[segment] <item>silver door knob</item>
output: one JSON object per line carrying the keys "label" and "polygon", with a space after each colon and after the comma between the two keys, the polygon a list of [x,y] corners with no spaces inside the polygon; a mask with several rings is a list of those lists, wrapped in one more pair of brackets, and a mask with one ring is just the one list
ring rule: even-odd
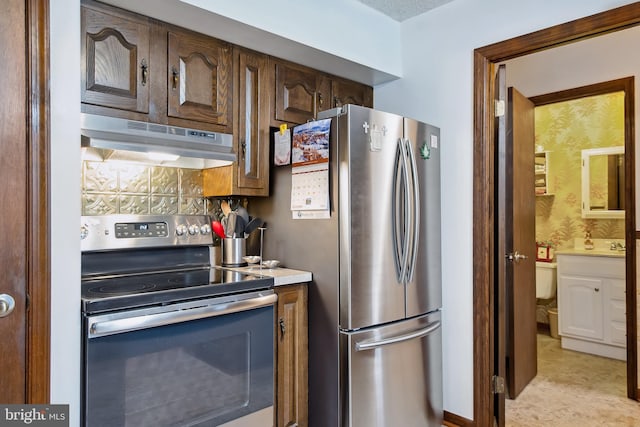
{"label": "silver door knob", "polygon": [[522,260],[524,260],[528,258],[526,255],[522,254],[521,254],[517,251],[513,252],[515,253],[511,253],[507,255],[508,260],[516,262],[516,263]]}
{"label": "silver door knob", "polygon": [[13,297],[7,294],[0,294],[0,317],[5,317],[7,316],[14,310],[15,306],[15,301]]}

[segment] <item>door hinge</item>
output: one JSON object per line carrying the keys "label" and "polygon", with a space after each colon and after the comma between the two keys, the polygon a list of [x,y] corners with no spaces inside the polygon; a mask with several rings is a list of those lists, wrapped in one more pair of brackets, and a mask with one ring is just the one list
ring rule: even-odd
{"label": "door hinge", "polygon": [[495,103],[495,117],[501,117],[505,115],[505,101],[503,100],[496,100]]}
{"label": "door hinge", "polygon": [[505,385],[504,378],[499,376],[494,375],[491,382],[492,394],[503,394],[505,391]]}

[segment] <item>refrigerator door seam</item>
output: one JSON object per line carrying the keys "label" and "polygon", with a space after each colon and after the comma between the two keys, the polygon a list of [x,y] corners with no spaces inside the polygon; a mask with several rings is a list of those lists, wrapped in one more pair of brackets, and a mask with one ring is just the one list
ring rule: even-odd
{"label": "refrigerator door seam", "polygon": [[402,342],[422,337],[430,334],[437,330],[441,325],[441,321],[436,321],[431,323],[424,328],[404,334],[398,335],[380,340],[367,340],[355,343],[355,349],[358,351],[365,351],[374,349],[383,346]]}

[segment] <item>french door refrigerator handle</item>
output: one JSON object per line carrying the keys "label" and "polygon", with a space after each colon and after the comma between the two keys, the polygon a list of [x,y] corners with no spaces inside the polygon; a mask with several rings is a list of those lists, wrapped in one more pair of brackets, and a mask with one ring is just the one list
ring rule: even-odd
{"label": "french door refrigerator handle", "polygon": [[403,226],[400,231],[402,232],[404,239],[402,251],[401,283],[406,283],[406,278],[408,274],[410,250],[410,240],[408,234],[408,227],[411,223],[411,217],[409,193],[409,163],[407,153],[405,148],[406,144],[404,138],[400,138],[399,143],[401,154],[403,177],[403,183],[404,187],[403,196]]}
{"label": "french door refrigerator handle", "polygon": [[396,150],[394,173],[394,183],[392,195],[392,237],[394,245],[394,250],[396,271],[398,282],[403,283],[405,274],[407,259],[407,254],[405,248],[405,242],[401,241],[404,236],[403,227],[406,223],[406,217],[401,218],[402,215],[406,215],[406,205],[403,210],[401,204],[406,204],[406,197],[401,199],[403,192],[403,185],[406,193],[406,162],[404,159],[405,154],[402,139],[398,139]]}
{"label": "french door refrigerator handle", "polygon": [[88,339],[154,327],[167,325],[205,318],[219,316],[264,307],[274,304],[277,300],[277,294],[268,295],[234,302],[216,304],[181,310],[175,310],[166,312],[151,314],[145,314],[127,318],[99,321],[90,324],[88,330]]}
{"label": "french door refrigerator handle", "polygon": [[425,336],[430,334],[437,330],[441,325],[441,321],[436,321],[429,324],[424,328],[404,334],[394,336],[380,340],[366,340],[356,343],[355,346],[356,351],[365,351],[374,349],[383,346],[407,341]]}
{"label": "french door refrigerator handle", "polygon": [[406,138],[405,143],[407,152],[408,162],[410,167],[411,181],[411,192],[408,194],[411,199],[412,208],[409,212],[412,217],[409,221],[411,237],[410,246],[410,260],[407,267],[407,275],[406,279],[407,283],[412,281],[416,264],[419,240],[420,228],[420,202],[419,181],[417,171],[417,164],[413,150],[413,146],[410,140]]}

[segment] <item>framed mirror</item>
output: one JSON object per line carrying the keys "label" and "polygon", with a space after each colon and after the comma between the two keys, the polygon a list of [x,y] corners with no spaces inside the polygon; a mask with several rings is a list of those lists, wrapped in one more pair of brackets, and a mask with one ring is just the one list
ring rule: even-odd
{"label": "framed mirror", "polygon": [[582,150],[582,218],[624,218],[624,187],[625,173],[624,146],[617,146]]}

